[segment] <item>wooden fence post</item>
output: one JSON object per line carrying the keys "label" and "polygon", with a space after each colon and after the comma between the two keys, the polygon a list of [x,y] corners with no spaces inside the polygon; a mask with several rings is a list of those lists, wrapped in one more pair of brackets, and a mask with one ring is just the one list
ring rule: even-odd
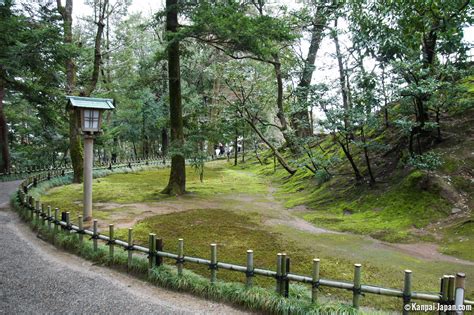
{"label": "wooden fence post", "polygon": [[312,294],[311,298],[313,303],[317,303],[318,295],[319,280],[320,266],[320,259],[313,259],[312,278]]}
{"label": "wooden fence post", "polygon": [[109,243],[108,241],[109,249],[109,256],[110,260],[113,260],[114,252],[114,224],[109,224]]}
{"label": "wooden fence post", "polygon": [[211,263],[210,267],[211,271],[211,283],[215,283],[216,282],[217,274],[217,246],[214,242],[213,244],[210,244],[211,254]]}
{"label": "wooden fence post", "polygon": [[183,271],[183,262],[182,260],[184,256],[184,241],[181,237],[179,240],[178,238],[178,256],[177,267],[178,275],[181,276]]}
{"label": "wooden fence post", "polygon": [[132,258],[133,252],[132,248],[133,244],[133,228],[129,228],[128,231],[128,258],[127,267],[129,272],[131,270],[132,262]]}
{"label": "wooden fence post", "polygon": [[404,302],[403,313],[404,315],[408,315],[409,313],[411,297],[411,289],[412,271],[410,270],[405,270],[404,286],[403,293],[403,304]]}
{"label": "wooden fence post", "polygon": [[[449,275],[448,280],[448,305],[454,305],[455,299],[455,278],[453,275]],[[452,314],[452,312],[448,311],[448,314]]]}
{"label": "wooden fence post", "polygon": [[65,211],[65,215],[66,229],[67,233],[71,233],[70,215],[70,214],[71,213],[67,211],[66,213]]}
{"label": "wooden fence post", "polygon": [[40,201],[38,200],[37,200],[35,202],[35,223],[38,224],[39,222],[40,205]]}
{"label": "wooden fence post", "polygon": [[82,247],[83,243],[84,234],[83,223],[83,217],[82,215],[78,215],[78,224],[79,232],[78,230],[79,237],[79,241]]}
{"label": "wooden fence post", "polygon": [[289,286],[290,282],[287,276],[290,272],[290,266],[291,268],[290,262],[290,258],[288,257],[286,257],[285,274],[285,280],[284,291],[284,295],[285,297],[289,297]]}
{"label": "wooden fence post", "polygon": [[40,216],[41,222],[41,226],[44,226],[45,225],[46,213],[46,208],[45,204],[42,203],[41,206],[41,211]]}
{"label": "wooden fence post", "polygon": [[31,222],[34,223],[33,220],[34,222],[34,198],[30,196],[29,199],[30,218]]}
{"label": "wooden fence post", "polygon": [[464,304],[465,286],[465,274],[463,273],[458,273],[456,274],[455,283],[455,303],[456,309],[455,314],[457,315],[461,315],[464,313],[463,308]]}
{"label": "wooden fence post", "polygon": [[47,221],[48,231],[51,232],[51,214],[52,216],[51,206],[48,205],[47,210]]}
{"label": "wooden fence post", "polygon": [[281,275],[280,290],[279,294],[285,296],[285,290],[286,280],[285,282],[286,274],[286,253],[282,253],[281,256],[281,261],[282,259],[281,266]]}
{"label": "wooden fence post", "polygon": [[356,309],[360,308],[359,307],[360,297],[361,291],[360,293],[361,283],[361,264],[354,264],[354,278],[353,297],[353,307]]}
{"label": "wooden fence post", "polygon": [[[162,238],[158,238],[157,240],[156,238],[156,250],[160,252],[163,251],[163,240]],[[157,266],[161,266],[163,263],[163,257],[161,256],[157,256],[156,258],[156,262]]]}
{"label": "wooden fence post", "polygon": [[253,250],[247,250],[247,262],[246,281],[246,285],[249,289],[253,284],[253,277],[254,263]]}
{"label": "wooden fence post", "polygon": [[148,255],[149,261],[149,271],[151,271],[151,269],[155,267],[156,263],[156,258],[155,260],[156,254],[156,234],[152,233],[149,233],[149,257]]}
{"label": "wooden fence post", "polygon": [[58,233],[59,228],[58,224],[59,226],[58,218],[59,220],[59,208],[55,208],[54,215],[54,228],[53,241],[55,241],[56,234]]}
{"label": "wooden fence post", "polygon": [[93,222],[93,250],[96,251],[98,250],[98,223],[97,219],[94,219]]}
{"label": "wooden fence post", "polygon": [[279,294],[281,293],[281,285],[282,267],[282,254],[280,253],[277,254],[276,274],[276,293]]}

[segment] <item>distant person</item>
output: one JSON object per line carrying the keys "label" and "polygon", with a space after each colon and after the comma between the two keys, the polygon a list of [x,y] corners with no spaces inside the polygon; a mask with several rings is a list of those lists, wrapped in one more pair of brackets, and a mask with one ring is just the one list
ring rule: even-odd
{"label": "distant person", "polygon": [[219,155],[224,155],[225,151],[225,147],[221,144],[223,143],[219,143]]}

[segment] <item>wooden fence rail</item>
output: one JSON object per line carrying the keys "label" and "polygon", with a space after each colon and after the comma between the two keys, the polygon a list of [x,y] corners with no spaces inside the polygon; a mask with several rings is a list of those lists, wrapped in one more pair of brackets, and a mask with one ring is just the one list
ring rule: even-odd
{"label": "wooden fence rail", "polygon": [[[114,239],[114,225],[109,225],[109,236],[100,234],[97,228],[97,220],[93,220],[93,230],[83,229],[82,216],[78,217],[78,225],[71,223],[68,212],[62,212],[61,220],[59,220],[59,209],[56,208],[53,215],[50,206],[46,208],[41,206],[39,201],[28,195],[29,189],[40,182],[61,175],[61,171],[52,173],[49,170],[48,174],[42,173],[25,179],[20,186],[17,195],[20,204],[26,213],[24,217],[29,218],[42,225],[47,224],[49,230],[58,233],[60,228],[71,233],[77,233],[79,236],[78,240],[82,243],[84,234],[92,237],[94,250],[98,250],[97,241],[103,241],[110,247],[109,254],[113,258],[115,245],[128,251],[128,263],[130,268],[134,251],[148,255],[150,269],[162,263],[163,258],[175,260],[177,266],[178,274],[181,274],[185,263],[190,263],[209,266],[210,272],[210,280],[213,284],[217,279],[217,269],[223,269],[238,272],[245,274],[247,287],[252,287],[254,275],[273,278],[276,282],[276,293],[288,296],[288,282],[293,281],[312,285],[312,302],[318,302],[319,287],[326,287],[353,291],[353,307],[358,308],[363,293],[380,295],[402,299],[403,313],[408,314],[406,306],[410,304],[412,300],[418,300],[439,303],[443,305],[453,305],[460,309],[462,305],[474,307],[474,301],[464,299],[464,291],[465,275],[459,272],[456,276],[444,275],[440,280],[440,292],[429,293],[412,291],[412,273],[409,269],[404,271],[404,289],[385,288],[361,283],[362,265],[354,264],[354,277],[353,282],[349,282],[320,278],[320,259],[313,259],[312,276],[301,275],[290,273],[290,259],[283,253],[277,253],[276,270],[271,270],[255,268],[253,260],[253,250],[246,250],[247,262],[246,266],[218,261],[217,244],[210,244],[210,254],[209,259],[184,255],[184,239],[178,239],[178,253],[173,253],[162,250],[162,239],[157,239],[154,233],[149,233],[149,247],[133,244],[133,228],[128,228],[128,241]],[[141,161],[140,164],[154,165],[155,161]]]}
{"label": "wooden fence rail", "polygon": [[[44,165],[15,168],[10,169],[8,172],[0,172],[0,181],[5,181],[17,179],[22,179],[31,176],[37,175],[43,173],[54,172],[69,173],[73,170],[71,165],[63,165],[59,166],[51,165],[48,166]],[[102,162],[94,161],[94,169],[109,169],[125,167],[132,167],[138,165],[153,165],[164,164],[167,162],[162,158],[157,156],[153,156],[148,159],[118,159],[113,162]]]}

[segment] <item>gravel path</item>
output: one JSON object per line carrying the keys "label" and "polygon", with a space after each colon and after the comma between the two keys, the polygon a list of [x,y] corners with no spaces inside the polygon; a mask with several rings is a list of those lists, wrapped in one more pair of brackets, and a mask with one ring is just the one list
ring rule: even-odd
{"label": "gravel path", "polygon": [[113,270],[95,265],[78,257],[59,251],[49,244],[39,240],[33,232],[19,220],[17,215],[8,209],[10,195],[15,189],[19,182],[0,183],[0,243],[2,247],[0,251],[0,314],[61,314],[65,313],[126,314],[242,314],[243,312],[224,305],[200,299],[186,294],[182,294],[158,288]]}

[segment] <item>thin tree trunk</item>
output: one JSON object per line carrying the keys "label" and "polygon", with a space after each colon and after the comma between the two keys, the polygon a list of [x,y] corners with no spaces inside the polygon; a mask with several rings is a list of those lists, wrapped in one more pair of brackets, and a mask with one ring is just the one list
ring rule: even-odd
{"label": "thin tree trunk", "polygon": [[162,128],[161,133],[161,151],[164,159],[167,156],[168,152],[169,141],[168,138],[168,133],[167,128]]}
{"label": "thin tree trunk", "polygon": [[346,78],[342,57],[342,54],[340,48],[337,32],[337,17],[334,23],[335,32],[333,37],[335,45],[336,51],[336,56],[338,64],[339,74],[339,81],[341,90],[344,112],[344,127],[347,132],[350,128],[349,119],[349,103],[347,87]]}
{"label": "thin tree trunk", "polygon": [[273,65],[277,83],[277,116],[279,120],[281,127],[280,129],[285,140],[291,152],[295,154],[300,153],[292,137],[288,124],[284,110],[283,101],[283,81],[281,71],[281,66],[278,55],[274,55],[274,61]]}
{"label": "thin tree trunk", "polygon": [[370,179],[370,184],[371,186],[375,184],[375,178],[372,171],[371,163],[367,147],[366,143],[366,139],[364,129],[364,127],[361,127],[361,134],[364,147],[364,155],[366,162],[366,164]]}
{"label": "thin tree trunk", "polygon": [[264,143],[271,149],[279,163],[290,175],[292,175],[296,173],[296,169],[292,168],[286,161],[284,158],[273,144],[266,139],[262,133],[250,119],[245,118],[245,119],[249,124],[250,126]]}
{"label": "thin tree trunk", "polygon": [[[170,114],[171,142],[176,148],[175,152],[172,157],[171,168],[169,183],[162,193],[173,195],[180,195],[185,193],[186,180],[185,165],[185,159],[183,154],[180,150],[184,143],[183,122],[181,96],[180,65],[180,56],[179,41],[168,35],[168,68],[169,90]],[[167,14],[166,23],[166,30],[170,33],[176,33],[178,24],[178,0],[166,0],[166,10]]]}
{"label": "thin tree trunk", "polygon": [[84,97],[85,96],[89,97],[93,92],[96,88],[98,81],[100,72],[100,68],[102,61],[101,44],[102,46],[102,38],[105,26],[106,13],[108,9],[108,0],[102,0],[104,1],[99,7],[99,16],[96,22],[97,26],[97,30],[94,43],[94,59],[92,76],[88,86],[86,90],[82,93]]}
{"label": "thin tree trunk", "polygon": [[235,150],[234,155],[234,166],[237,166],[238,160],[238,143],[237,145],[238,139],[238,132],[236,128],[235,132],[235,136],[234,149]]}
{"label": "thin tree trunk", "polygon": [[348,147],[338,139],[336,137],[336,140],[339,144],[342,149],[352,168],[354,173],[355,178],[357,182],[360,182],[363,178],[350,152]]}
{"label": "thin tree trunk", "polygon": [[0,166],[0,172],[7,173],[10,169],[11,165],[10,160],[9,148],[7,123],[5,115],[3,109],[5,93],[5,85],[4,81],[0,78],[0,149],[1,153]]}
{"label": "thin tree trunk", "polygon": [[245,161],[245,134],[246,133],[242,132],[242,160],[241,160],[243,164]]}
{"label": "thin tree trunk", "polygon": [[295,130],[296,135],[299,137],[306,137],[312,135],[312,117],[308,118],[307,102],[308,100],[308,90],[311,83],[312,76],[315,69],[314,63],[315,63],[316,56],[323,38],[324,31],[327,21],[328,11],[318,8],[316,13],[311,32],[311,38],[307,56],[305,60],[303,71],[298,85],[297,102],[300,109],[293,114],[291,118],[292,125]]}
{"label": "thin tree trunk", "polygon": [[384,117],[385,127],[388,128],[389,126],[389,122],[388,105],[386,89],[385,84],[385,67],[383,63],[381,63],[382,74],[382,90],[384,101]]}

